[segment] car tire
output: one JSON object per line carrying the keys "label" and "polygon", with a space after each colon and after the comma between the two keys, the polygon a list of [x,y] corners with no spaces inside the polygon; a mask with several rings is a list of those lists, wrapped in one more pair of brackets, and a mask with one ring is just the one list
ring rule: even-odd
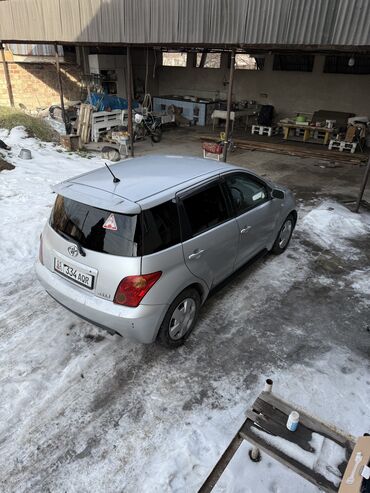
{"label": "car tire", "polygon": [[192,288],[188,288],[178,295],[174,301],[171,304],[164,318],[157,337],[157,341],[162,345],[169,348],[175,348],[181,346],[187,339],[196,324],[201,303],[201,299],[197,290]]}
{"label": "car tire", "polygon": [[285,221],[280,229],[271,251],[272,253],[276,255],[280,254],[284,252],[288,246],[295,226],[295,221],[293,215],[289,214]]}

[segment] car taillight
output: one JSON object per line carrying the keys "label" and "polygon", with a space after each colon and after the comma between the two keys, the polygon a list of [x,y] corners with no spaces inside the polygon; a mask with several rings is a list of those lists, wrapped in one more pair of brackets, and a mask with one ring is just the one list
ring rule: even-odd
{"label": "car taillight", "polygon": [[42,265],[44,265],[43,258],[43,241],[42,234],[40,234],[39,252],[39,260]]}
{"label": "car taillight", "polygon": [[143,298],[160,277],[163,272],[160,271],[143,275],[131,276],[125,277],[120,283],[114,297],[114,303],[131,307],[137,307]]}

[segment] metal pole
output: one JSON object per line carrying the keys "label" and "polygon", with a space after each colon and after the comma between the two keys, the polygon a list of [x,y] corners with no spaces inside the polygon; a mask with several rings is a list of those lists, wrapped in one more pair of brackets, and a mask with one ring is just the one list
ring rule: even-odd
{"label": "metal pole", "polygon": [[11,107],[14,107],[14,101],[10,77],[8,64],[5,58],[4,47],[2,42],[0,42],[0,46],[1,58],[3,66],[6,82],[9,101]]}
{"label": "metal pole", "polygon": [[61,77],[60,66],[58,50],[58,46],[56,43],[54,46],[55,50],[56,64],[56,66],[59,88],[60,101],[62,112],[62,118],[64,123],[65,129],[66,134],[68,134],[67,124],[66,119],[64,102],[64,98],[62,81]]}
{"label": "metal pole", "polygon": [[232,50],[231,54],[231,58],[229,78],[228,96],[227,103],[227,113],[225,131],[225,141],[223,149],[223,161],[226,162],[227,158],[227,148],[229,139],[230,127],[230,118],[232,99],[233,81],[234,77],[235,59],[235,50]]}
{"label": "metal pole", "polygon": [[134,157],[134,144],[132,118],[132,74],[131,53],[130,48],[131,47],[127,46],[127,90],[128,112],[128,130],[130,138],[130,143],[131,157]]}
{"label": "metal pole", "polygon": [[370,156],[368,160],[368,161],[364,175],[360,190],[360,192],[357,199],[356,205],[355,212],[358,213],[363,196],[367,183],[370,173]]}

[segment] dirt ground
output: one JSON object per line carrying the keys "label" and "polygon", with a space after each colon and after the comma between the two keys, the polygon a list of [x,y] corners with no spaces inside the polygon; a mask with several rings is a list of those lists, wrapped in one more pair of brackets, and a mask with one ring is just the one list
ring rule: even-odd
{"label": "dirt ground", "polygon": [[9,163],[0,157],[0,172],[4,170],[11,170],[15,168],[11,163]]}

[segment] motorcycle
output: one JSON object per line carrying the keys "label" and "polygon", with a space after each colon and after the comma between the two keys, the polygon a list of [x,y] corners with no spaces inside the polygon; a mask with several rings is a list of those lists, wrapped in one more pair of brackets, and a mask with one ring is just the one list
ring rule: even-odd
{"label": "motorcycle", "polygon": [[134,141],[140,140],[144,138],[149,135],[153,143],[157,143],[161,141],[162,135],[161,125],[162,125],[160,117],[156,117],[149,113],[145,115],[139,113],[135,113],[134,120],[133,131],[134,137]]}

